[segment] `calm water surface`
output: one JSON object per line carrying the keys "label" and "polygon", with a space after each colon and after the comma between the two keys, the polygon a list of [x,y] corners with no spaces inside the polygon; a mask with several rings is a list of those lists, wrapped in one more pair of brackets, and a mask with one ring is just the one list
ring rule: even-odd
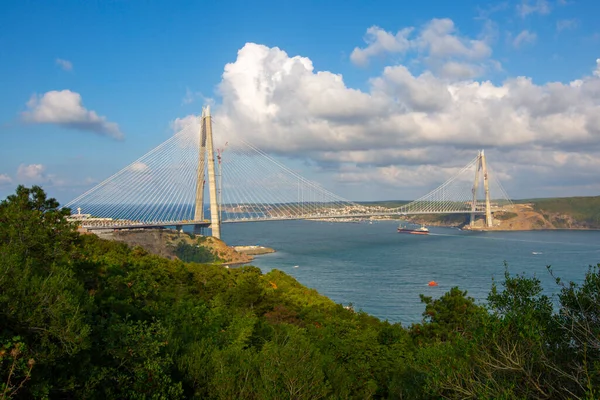
{"label": "calm water surface", "polygon": [[[230,245],[260,245],[275,248],[276,253],[257,257],[253,263],[264,271],[279,269],[293,276],[304,285],[315,289],[339,303],[348,304],[383,319],[408,324],[420,320],[424,307],[419,300],[419,293],[437,297],[456,285],[476,299],[484,300],[489,292],[493,278],[502,280],[506,262],[511,273],[526,273],[540,278],[549,293],[556,293],[556,286],[545,266],[551,264],[556,275],[566,280],[581,282],[589,265],[600,263],[600,231],[472,232],[462,231],[453,228],[431,227],[429,236],[396,234],[397,222],[391,221],[368,223],[338,223],[307,221],[256,222],[223,225],[223,239]],[[438,281],[439,287],[428,287],[427,283],[432,280]]]}

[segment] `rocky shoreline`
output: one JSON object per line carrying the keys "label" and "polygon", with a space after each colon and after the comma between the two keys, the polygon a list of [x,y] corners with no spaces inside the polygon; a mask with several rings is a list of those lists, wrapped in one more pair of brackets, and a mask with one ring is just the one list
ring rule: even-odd
{"label": "rocky shoreline", "polygon": [[274,249],[262,246],[233,246],[233,249],[238,252],[241,253],[251,256],[268,254],[273,253],[276,251]]}
{"label": "rocky shoreline", "polygon": [[133,230],[103,231],[101,230],[91,231],[102,239],[126,243],[131,247],[139,246],[150,253],[171,259],[179,259],[175,254],[175,249],[178,243],[183,242],[194,247],[200,245],[209,248],[221,261],[219,263],[225,266],[233,266],[248,265],[254,258],[253,256],[276,252],[273,249],[261,246],[229,246],[221,240],[208,236],[195,235],[168,229],[137,229]]}

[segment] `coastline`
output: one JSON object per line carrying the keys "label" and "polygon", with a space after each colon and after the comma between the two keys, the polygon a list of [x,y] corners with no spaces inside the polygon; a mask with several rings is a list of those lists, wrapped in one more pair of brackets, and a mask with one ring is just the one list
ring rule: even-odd
{"label": "coastline", "polygon": [[103,231],[91,231],[91,233],[103,239],[124,243],[131,247],[139,246],[148,252],[154,254],[171,259],[179,259],[175,252],[176,245],[182,242],[188,246],[199,247],[199,246],[207,248],[216,256],[219,261],[209,264],[228,266],[235,266],[248,265],[253,261],[255,256],[272,253],[275,253],[274,249],[262,246],[229,246],[223,241],[210,236],[204,236],[185,233],[169,229],[141,229],[139,230]]}
{"label": "coastline", "polygon": [[238,252],[244,254],[251,256],[261,255],[273,253],[276,251],[274,249],[262,246],[255,245],[253,246],[232,246],[233,249]]}

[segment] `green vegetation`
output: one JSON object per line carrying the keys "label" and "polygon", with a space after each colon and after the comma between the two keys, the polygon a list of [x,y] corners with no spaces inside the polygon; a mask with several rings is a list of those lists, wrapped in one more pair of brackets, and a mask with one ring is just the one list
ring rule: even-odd
{"label": "green vegetation", "polygon": [[211,263],[217,261],[217,258],[209,248],[199,245],[194,246],[186,243],[184,241],[180,241],[175,249],[175,255],[180,259],[186,262],[205,263]]}
{"label": "green vegetation", "polygon": [[539,279],[506,274],[502,285],[493,285],[485,308],[456,287],[438,299],[422,297],[425,307],[423,322],[407,328],[349,310],[307,288],[278,270],[263,275],[255,266],[235,269],[164,259],[121,243],[104,241],[93,235],[78,235],[64,217],[69,211],[57,209],[56,201],[47,198],[40,187],[20,188],[0,204],[0,398],[155,399],[199,398],[218,399],[330,399],[368,398],[415,399],[450,398],[598,398],[600,394],[600,270],[591,267],[582,285],[564,284],[559,299],[560,312],[554,312],[552,300],[542,294]]}
{"label": "green vegetation", "polygon": [[532,201],[534,205],[535,210],[545,215],[552,214],[559,214],[569,216],[575,220],[584,224],[591,228],[600,228],[600,195],[593,197],[578,197],[560,198],[538,199]]}
{"label": "green vegetation", "polygon": [[469,214],[424,214],[422,215],[409,216],[410,219],[418,223],[427,224],[439,224],[449,226],[459,226],[468,223],[470,216]]}

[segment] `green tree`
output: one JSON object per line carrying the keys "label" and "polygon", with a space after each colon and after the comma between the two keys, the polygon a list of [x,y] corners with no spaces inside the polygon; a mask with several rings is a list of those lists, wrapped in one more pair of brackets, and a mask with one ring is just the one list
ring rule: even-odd
{"label": "green tree", "polygon": [[[0,202],[0,339],[6,340],[16,335],[20,336],[23,343],[23,358],[36,360],[36,367],[24,389],[45,394],[53,385],[71,387],[75,371],[64,369],[52,370],[51,365],[71,357],[88,348],[90,328],[85,312],[91,307],[91,299],[78,280],[74,270],[78,236],[73,226],[64,219],[69,211],[59,209],[56,200],[47,198],[42,189],[36,186],[29,189],[19,185],[15,194]],[[9,378],[2,375],[4,382]]]}
{"label": "green tree", "polygon": [[258,357],[258,363],[260,374],[260,384],[256,388],[259,399],[318,399],[325,398],[329,391],[329,386],[325,379],[325,375],[322,368],[323,364],[322,357],[318,351],[309,341],[301,329],[291,325],[279,325],[277,329],[273,340],[265,344]]}
{"label": "green tree", "polygon": [[588,398],[600,398],[600,264],[594,267],[590,267],[582,284],[578,285],[572,282],[567,285],[563,285],[558,278],[557,283],[563,286],[559,295],[560,305],[559,313],[556,319],[561,331],[563,344],[559,356],[556,368],[560,370],[564,378],[564,388],[569,390],[573,393],[580,393]]}
{"label": "green tree", "polygon": [[175,248],[175,255],[183,261],[187,262],[206,263],[210,263],[215,262],[217,258],[210,249],[199,244],[195,246],[188,244],[181,240]]}
{"label": "green tree", "polygon": [[457,287],[453,287],[450,291],[446,293],[439,298],[434,300],[430,297],[420,295],[421,300],[426,306],[423,315],[423,323],[413,325],[410,330],[412,336],[420,342],[424,340],[437,340],[446,341],[467,333],[470,324],[474,323],[476,318],[482,315],[486,310],[475,303],[474,299],[467,296],[467,291],[462,291]]}

